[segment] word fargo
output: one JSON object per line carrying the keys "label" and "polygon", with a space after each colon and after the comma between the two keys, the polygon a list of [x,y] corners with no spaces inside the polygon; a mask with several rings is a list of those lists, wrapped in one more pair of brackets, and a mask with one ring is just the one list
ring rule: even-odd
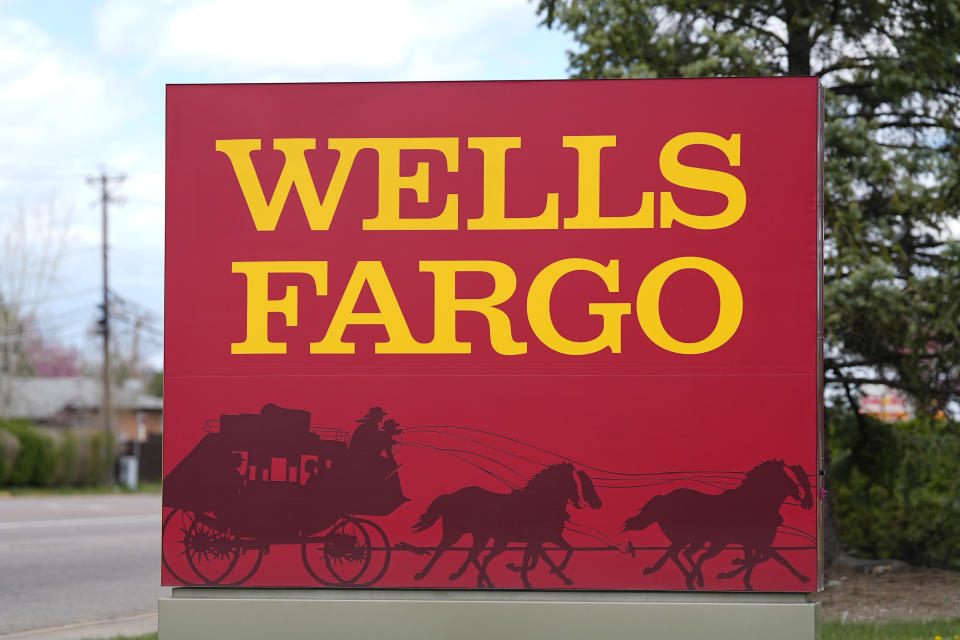
{"label": "word fargo", "polygon": [[475,588],[813,591],[819,587],[821,92],[816,78],[769,79],[169,86],[167,113],[167,220],[163,576],[164,584],[269,587]]}

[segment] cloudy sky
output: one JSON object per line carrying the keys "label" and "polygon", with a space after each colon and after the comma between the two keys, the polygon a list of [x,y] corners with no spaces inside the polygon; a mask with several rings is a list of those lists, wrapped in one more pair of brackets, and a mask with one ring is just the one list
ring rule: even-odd
{"label": "cloudy sky", "polygon": [[[164,85],[170,83],[564,78],[569,38],[538,27],[534,4],[525,0],[301,0],[0,0],[0,237],[8,234],[18,211],[26,215],[34,255],[49,241],[49,221],[64,229],[65,247],[54,281],[42,289],[28,287],[20,297],[37,309],[38,325],[46,337],[92,350],[97,342],[89,333],[96,319],[100,285],[98,192],[86,180],[101,170],[127,176],[116,192],[123,200],[111,207],[110,235],[111,290],[150,314],[157,327],[163,323]],[[9,246],[0,257],[0,283],[17,268]],[[148,361],[159,368],[163,356],[159,340],[147,341]]]}

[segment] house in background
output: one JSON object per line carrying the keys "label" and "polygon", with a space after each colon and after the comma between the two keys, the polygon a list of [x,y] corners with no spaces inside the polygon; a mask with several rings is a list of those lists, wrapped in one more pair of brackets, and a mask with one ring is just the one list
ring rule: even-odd
{"label": "house in background", "polygon": [[[27,419],[39,426],[52,429],[90,430],[102,428],[101,409],[103,397],[103,387],[100,380],[86,377],[13,377],[2,380],[6,417]],[[162,434],[162,399],[133,387],[113,387],[111,395],[114,416],[113,425],[117,442],[142,442]]]}

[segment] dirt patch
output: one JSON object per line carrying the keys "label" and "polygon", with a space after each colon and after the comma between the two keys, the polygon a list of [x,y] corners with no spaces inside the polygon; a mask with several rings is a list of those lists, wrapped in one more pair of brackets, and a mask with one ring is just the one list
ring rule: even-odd
{"label": "dirt patch", "polygon": [[911,569],[895,571],[881,565],[866,573],[847,568],[828,568],[826,572],[826,589],[814,597],[822,602],[823,618],[853,621],[924,620],[939,618],[951,618],[960,616],[960,572],[934,569]]}

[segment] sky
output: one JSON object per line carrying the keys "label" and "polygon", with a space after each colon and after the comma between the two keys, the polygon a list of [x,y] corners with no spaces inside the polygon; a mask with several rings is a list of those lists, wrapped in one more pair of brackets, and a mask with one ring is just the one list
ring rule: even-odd
{"label": "sky", "polygon": [[[164,151],[164,93],[169,83],[544,79],[565,77],[570,37],[538,26],[534,3],[524,0],[301,0],[0,0],[0,237],[11,230],[17,216],[26,221],[25,250],[35,257],[60,242],[64,248],[53,278],[42,286],[29,286],[19,296],[35,314],[44,338],[95,353],[99,339],[91,333],[97,319],[101,285],[99,192],[87,179],[103,171],[126,178],[112,190],[120,200],[110,205],[109,242],[110,290],[150,317],[149,325],[161,328],[163,312]],[[142,335],[142,358],[153,368],[162,367],[162,343],[157,332]],[[0,258],[0,284],[16,270],[15,252],[6,247]]]}

